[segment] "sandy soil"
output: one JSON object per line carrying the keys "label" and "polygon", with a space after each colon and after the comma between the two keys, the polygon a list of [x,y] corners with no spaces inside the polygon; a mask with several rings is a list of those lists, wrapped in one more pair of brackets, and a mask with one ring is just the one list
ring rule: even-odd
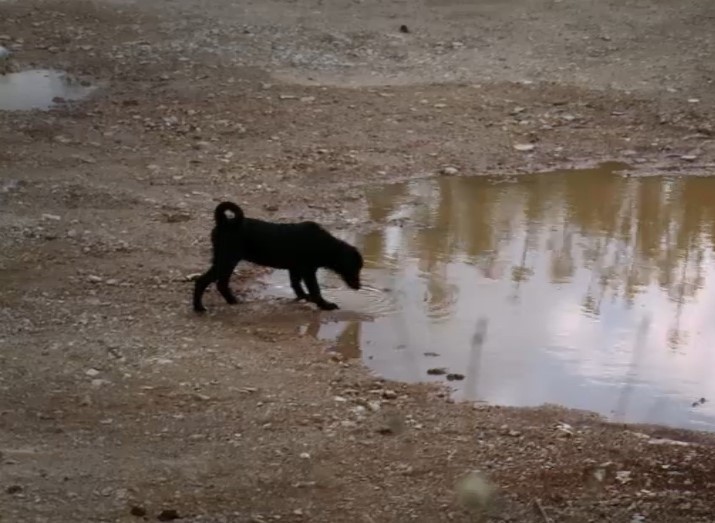
{"label": "sandy soil", "polygon": [[[445,390],[384,382],[368,373],[358,361],[343,361],[313,339],[296,333],[296,320],[321,314],[307,307],[259,297],[253,268],[243,268],[233,283],[246,303],[227,308],[212,290],[205,299],[211,314],[198,318],[189,311],[190,275],[206,268],[211,210],[219,199],[236,199],[253,215],[281,219],[315,218],[336,231],[381,226],[365,221],[362,186],[436,174],[447,165],[466,175],[523,172],[615,159],[628,161],[637,173],[711,174],[715,165],[715,61],[715,5],[710,1],[641,0],[596,2],[583,0],[439,1],[318,0],[211,2],[188,0],[0,2],[0,44],[14,51],[14,67],[57,67],[102,86],[87,102],[43,112],[0,113],[0,520],[10,522],[128,521],[174,517],[193,522],[348,521],[476,521],[479,516],[459,503],[454,485],[471,469],[483,470],[499,489],[486,515],[493,521],[713,521],[715,517],[715,437],[655,427],[626,427],[607,424],[594,416],[554,408],[512,409],[450,403]],[[517,144],[533,144],[531,152],[515,150]]]}

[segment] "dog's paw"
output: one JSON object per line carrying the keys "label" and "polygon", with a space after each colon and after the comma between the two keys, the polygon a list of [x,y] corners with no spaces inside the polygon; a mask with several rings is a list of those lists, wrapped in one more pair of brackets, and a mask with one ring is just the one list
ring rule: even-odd
{"label": "dog's paw", "polygon": [[320,309],[326,311],[330,311],[339,309],[339,307],[337,304],[330,302],[324,302],[320,304],[319,305]]}

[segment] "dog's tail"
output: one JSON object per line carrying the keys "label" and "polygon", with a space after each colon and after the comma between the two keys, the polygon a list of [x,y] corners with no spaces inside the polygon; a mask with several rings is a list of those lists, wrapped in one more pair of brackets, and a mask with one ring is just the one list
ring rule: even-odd
{"label": "dog's tail", "polygon": [[[215,221],[217,226],[221,226],[226,224],[230,221],[235,224],[240,223],[244,218],[244,214],[241,208],[233,202],[225,201],[226,202],[219,203],[215,209],[214,214]],[[229,218],[226,214],[226,211],[230,211],[233,215],[233,218]]]}

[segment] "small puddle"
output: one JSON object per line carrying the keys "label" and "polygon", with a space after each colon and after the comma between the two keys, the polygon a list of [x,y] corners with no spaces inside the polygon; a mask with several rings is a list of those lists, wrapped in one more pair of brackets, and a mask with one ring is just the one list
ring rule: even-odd
{"label": "small puddle", "polygon": [[[332,342],[348,357],[361,357],[372,370],[386,378],[404,381],[446,381],[449,373],[456,398],[512,406],[536,406],[549,403],[598,412],[615,421],[652,423],[715,431],[715,321],[715,177],[629,177],[619,174],[619,165],[607,164],[595,169],[514,177],[444,177],[382,187],[367,194],[370,218],[385,227],[354,240],[366,256],[366,291],[349,292],[330,273],[322,274],[326,296],[340,303],[342,311],[318,316],[301,331]],[[268,293],[291,296],[286,274],[279,270],[269,277]]]}
{"label": "small puddle", "polygon": [[29,70],[20,72],[0,75],[0,110],[28,110],[37,109],[46,110],[57,104],[67,101],[77,101],[89,95],[96,88],[87,82],[78,80],[64,72],[53,70]]}

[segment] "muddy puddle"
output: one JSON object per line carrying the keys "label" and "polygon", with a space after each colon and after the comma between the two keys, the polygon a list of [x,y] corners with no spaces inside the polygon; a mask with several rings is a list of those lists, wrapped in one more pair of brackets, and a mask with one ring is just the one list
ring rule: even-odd
{"label": "muddy puddle", "polygon": [[[438,178],[382,187],[367,193],[370,217],[381,229],[354,239],[367,259],[366,290],[356,293],[343,288],[332,275],[322,274],[327,296],[341,304],[341,311],[313,316],[311,322],[300,326],[301,333],[328,340],[347,357],[361,357],[372,370],[387,378],[405,381],[446,381],[458,399],[514,406],[535,406],[548,403],[595,411],[615,421],[653,423],[715,431],[715,323],[712,319],[715,309],[715,177],[629,177],[621,174],[617,165],[604,165],[597,169],[513,177]],[[276,272],[268,278],[268,294],[290,296],[287,275]]]}
{"label": "muddy puddle", "polygon": [[79,80],[64,72],[55,70],[30,70],[0,75],[0,110],[29,110],[36,109],[45,110],[62,103],[79,100],[89,95],[95,88],[87,82]]}

